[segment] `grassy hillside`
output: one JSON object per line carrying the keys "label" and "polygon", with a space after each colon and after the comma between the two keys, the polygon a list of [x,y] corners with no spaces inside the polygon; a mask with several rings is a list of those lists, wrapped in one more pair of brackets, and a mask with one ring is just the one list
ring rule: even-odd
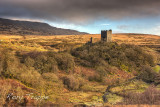
{"label": "grassy hillside", "polygon": [[[1,86],[0,95],[0,101],[1,106],[5,104],[14,106],[21,105],[33,105],[48,105],[52,104],[56,105],[69,106],[83,104],[91,106],[91,105],[100,106],[104,105],[121,104],[152,104],[160,104],[156,101],[160,96],[152,96],[155,98],[150,103],[146,103],[151,99],[142,100],[148,93],[150,89],[154,93],[159,93],[159,85],[160,81],[159,66],[155,64],[159,63],[159,56],[158,51],[147,47],[140,47],[136,45],[117,42],[108,43],[98,42],[92,44],[85,44],[91,36],[94,36],[95,41],[99,39],[99,35],[84,35],[85,36],[73,35],[67,36],[63,36],[48,36],[47,38],[42,36],[28,36],[24,37],[18,36],[1,36],[0,46],[0,82]],[[12,99],[13,96],[5,97],[11,94],[12,92],[14,96],[24,96],[21,100],[17,99]],[[116,41],[115,37],[118,35],[113,35],[114,41]],[[137,98],[139,98],[139,102],[135,102]],[[33,93],[33,95],[28,96],[26,95]],[[151,88],[151,84],[155,86]],[[119,38],[124,36],[119,35]],[[37,97],[39,98],[37,101]]]}

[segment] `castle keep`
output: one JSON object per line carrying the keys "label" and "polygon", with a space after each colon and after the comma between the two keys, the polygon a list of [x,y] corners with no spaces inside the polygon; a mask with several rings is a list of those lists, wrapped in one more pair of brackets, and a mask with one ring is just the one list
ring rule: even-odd
{"label": "castle keep", "polygon": [[[112,30],[102,30],[101,33],[101,41],[106,42],[112,42]],[[90,41],[87,42],[87,44],[92,44],[93,42],[93,36],[92,38],[91,36]]]}
{"label": "castle keep", "polygon": [[110,42],[112,42],[112,30],[102,30],[101,33],[101,41]]}

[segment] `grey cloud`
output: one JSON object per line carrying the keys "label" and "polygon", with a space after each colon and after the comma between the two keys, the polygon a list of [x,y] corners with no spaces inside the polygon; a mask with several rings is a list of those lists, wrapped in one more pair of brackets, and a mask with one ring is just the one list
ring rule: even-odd
{"label": "grey cloud", "polygon": [[23,17],[39,19],[42,19],[50,21],[66,21],[76,23],[80,23],[82,24],[88,22],[88,23],[94,21],[98,19],[103,19],[118,20],[126,18],[132,18],[160,16],[160,0],[1,0],[0,3],[0,17],[19,17],[17,18]]}

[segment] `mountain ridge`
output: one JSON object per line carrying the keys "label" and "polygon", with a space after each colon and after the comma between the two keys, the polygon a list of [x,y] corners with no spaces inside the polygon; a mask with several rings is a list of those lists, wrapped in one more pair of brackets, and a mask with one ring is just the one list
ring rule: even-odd
{"label": "mountain ridge", "polygon": [[84,32],[79,32],[75,30],[67,29],[65,29],[54,27],[46,23],[40,22],[23,21],[17,20],[12,20],[8,19],[0,18],[0,34],[18,35],[45,35],[45,36],[50,35],[73,35],[88,34]]}

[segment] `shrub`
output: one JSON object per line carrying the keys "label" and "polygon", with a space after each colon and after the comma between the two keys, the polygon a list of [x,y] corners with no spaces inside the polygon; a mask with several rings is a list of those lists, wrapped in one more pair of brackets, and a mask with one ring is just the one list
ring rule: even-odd
{"label": "shrub", "polygon": [[42,77],[48,81],[57,82],[58,82],[59,78],[55,75],[57,74],[51,73],[46,73],[42,74]]}
{"label": "shrub", "polygon": [[1,68],[1,75],[5,77],[6,78],[13,78],[14,73],[18,70],[18,66],[20,65],[19,62],[19,60],[14,56],[12,52],[8,50],[4,50],[3,52],[2,50],[1,66],[0,70]]}
{"label": "shrub", "polygon": [[[18,80],[22,82],[26,85],[29,86],[36,87],[36,88],[40,86],[39,84],[41,84],[43,87],[43,85],[40,80],[42,79],[40,74],[34,69],[32,67],[28,67],[31,66],[28,62],[25,64],[28,64],[27,68],[25,65],[21,64],[18,58],[16,58],[12,52],[5,52],[5,54],[3,54],[2,65],[1,64],[2,68],[2,73],[1,71],[2,76],[4,76],[6,78],[13,78]],[[28,61],[32,59],[28,57]]]}
{"label": "shrub", "polygon": [[42,55],[45,53],[34,51],[33,52],[29,52],[29,53],[23,55],[23,58],[30,57],[30,58],[35,59],[37,56]]}
{"label": "shrub", "polygon": [[102,82],[103,80],[103,78],[104,76],[97,74],[93,75],[90,75],[88,78],[89,81]]}
{"label": "shrub", "polygon": [[29,57],[25,58],[24,63],[27,67],[33,67],[35,63],[34,59],[33,59],[28,56]]}
{"label": "shrub", "polygon": [[58,70],[57,63],[54,58],[45,56],[46,55],[40,55],[35,58],[34,68],[40,72],[41,74],[49,72],[57,72]]}
{"label": "shrub", "polygon": [[107,73],[108,69],[108,68],[104,66],[99,66],[96,68],[96,72],[97,71],[99,75],[95,76],[94,79],[95,80],[98,82],[102,82],[104,78],[107,74],[108,72]]}
{"label": "shrub", "polygon": [[59,69],[64,70],[67,72],[72,71],[73,71],[73,70],[75,66],[74,58],[69,54],[65,53],[60,54],[58,56],[58,54],[54,56],[58,64]]}
{"label": "shrub", "polygon": [[[83,65],[94,68],[97,67],[98,64],[99,66],[101,61],[105,61],[107,63],[112,66],[115,66],[123,70],[130,71],[139,71],[143,65],[147,65],[152,66],[154,65],[154,60],[153,56],[145,52],[142,48],[138,46],[132,45],[123,44],[119,45],[116,43],[109,43],[99,42],[92,44],[92,46],[86,44],[83,46],[76,49],[72,50],[71,54],[76,57],[77,64],[79,61],[82,66],[85,66]],[[105,66],[104,64],[103,66]]]}
{"label": "shrub", "polygon": [[79,89],[79,83],[78,79],[77,79],[72,75],[67,76],[63,77],[63,83],[66,87],[67,88],[70,90],[74,90],[75,91]]}
{"label": "shrub", "polygon": [[83,87],[84,85],[85,83],[86,85],[86,82],[84,78],[80,77],[78,78],[77,78],[79,82],[79,88]]}
{"label": "shrub", "polygon": [[[26,104],[26,102],[25,102],[23,97],[21,96],[24,96],[25,90],[24,92],[21,86],[16,86],[16,88],[13,84],[17,83],[15,82],[17,81],[10,80],[4,79],[6,80],[1,79],[3,80],[0,80],[0,85],[1,83],[0,88],[0,106],[3,107],[7,107],[5,106],[11,107],[15,107],[19,106],[23,104]],[[14,96],[19,96],[23,98],[21,99],[12,99],[14,94]]]}
{"label": "shrub", "polygon": [[6,98],[8,97],[6,97],[9,92],[10,92],[12,88],[11,84],[3,82],[4,83],[0,85],[0,106],[3,106],[6,102]]}
{"label": "shrub", "polygon": [[151,67],[147,66],[143,66],[143,67],[139,76],[139,78],[146,82],[151,83],[153,83],[155,80],[156,74]]}
{"label": "shrub", "polygon": [[43,87],[44,83],[43,84],[43,79],[40,73],[34,70],[35,69],[28,68],[24,68],[22,72],[21,70],[21,72],[17,77],[18,81],[19,80],[26,85],[31,87],[35,88],[39,89],[37,88]]}
{"label": "shrub", "polygon": [[160,103],[160,99],[159,101],[160,97],[160,90],[158,90],[154,87],[149,87],[145,92],[141,93],[135,93],[131,92],[124,96],[126,96],[124,99],[123,105],[124,104],[131,104],[129,105],[142,104],[155,105],[159,105]]}
{"label": "shrub", "polygon": [[54,72],[54,73],[58,71],[58,67],[61,70],[63,70],[67,72],[72,71],[73,71],[73,70],[75,66],[74,58],[69,54],[67,53],[57,53],[59,54],[52,52],[47,52],[43,53],[37,52],[30,52],[30,53],[23,55],[23,59],[26,66],[32,66],[32,64],[34,64],[33,67],[41,73],[41,74],[49,72]]}
{"label": "shrub", "polygon": [[159,73],[155,76],[155,80],[154,81],[155,85],[159,85],[160,83],[160,73]]}
{"label": "shrub", "polygon": [[95,71],[95,70],[87,68],[82,67],[78,68],[81,70],[79,71],[82,76],[83,77],[84,77],[90,81],[97,81],[98,83],[100,75],[99,76],[98,72]]}
{"label": "shrub", "polygon": [[49,64],[50,70],[50,72],[55,73],[59,70],[58,68],[58,64],[54,57],[48,57],[47,64]]}

